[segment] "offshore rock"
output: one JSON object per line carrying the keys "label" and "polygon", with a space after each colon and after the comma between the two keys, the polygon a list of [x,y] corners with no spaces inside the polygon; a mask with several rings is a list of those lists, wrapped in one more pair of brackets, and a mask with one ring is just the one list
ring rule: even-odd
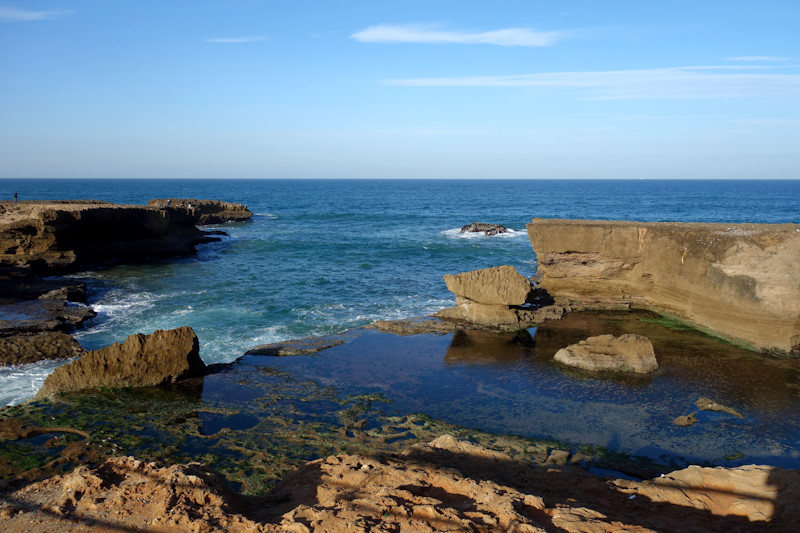
{"label": "offshore rock", "polygon": [[202,225],[217,224],[234,221],[245,221],[252,217],[253,213],[244,205],[239,203],[231,203],[222,201],[197,199],[164,198],[150,200],[147,205],[151,207],[168,208],[172,210],[186,210],[193,218],[196,225]]}
{"label": "offshore rock", "polygon": [[193,330],[187,326],[171,330],[158,330],[149,335],[141,334],[132,335],[124,341],[99,350],[89,352],[78,360],[57,368],[45,381],[35,398],[44,398],[59,392],[100,387],[131,387],[154,386],[173,382],[183,379],[204,374],[205,365],[199,355],[199,342]]}
{"label": "offshore rock", "polygon": [[32,268],[36,271],[49,273],[76,269],[80,266],[116,260],[139,260],[150,257],[162,257],[194,254],[196,244],[213,240],[196,227],[194,218],[187,210],[167,210],[141,206],[112,204],[105,202],[88,200],[82,201],[21,202],[17,204],[0,201],[0,263]]}
{"label": "offshore rock", "polygon": [[496,224],[491,224],[472,222],[471,224],[463,226],[461,229],[461,233],[483,233],[487,236],[493,236],[499,234],[507,233],[508,229],[504,226]]}
{"label": "offshore rock", "polygon": [[555,354],[554,359],[563,364],[570,366],[592,371],[605,371],[647,373],[657,370],[658,366],[651,341],[645,337],[634,334],[615,336],[609,334],[591,337],[577,343],[561,349]]}
{"label": "offshore rock", "polygon": [[784,224],[644,223],[640,222],[534,219],[527,227],[530,240],[538,259],[537,283],[553,295],[565,297],[582,309],[638,308],[676,315],[700,327],[748,344],[757,349],[800,353],[800,224]]}

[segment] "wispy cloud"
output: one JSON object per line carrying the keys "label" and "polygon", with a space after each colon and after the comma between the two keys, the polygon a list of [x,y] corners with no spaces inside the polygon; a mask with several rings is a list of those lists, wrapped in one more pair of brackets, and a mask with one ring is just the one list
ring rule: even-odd
{"label": "wispy cloud", "polygon": [[0,6],[0,21],[16,22],[33,21],[43,20],[56,18],[71,13],[71,10],[56,9],[39,11],[26,10],[8,6]]}
{"label": "wispy cloud", "polygon": [[419,24],[399,25],[383,24],[369,27],[349,36],[357,41],[371,43],[412,43],[435,44],[488,44],[504,46],[549,46],[566,36],[568,32],[556,31],[538,31],[528,28],[511,28],[482,32],[475,32],[444,30],[436,26]]}
{"label": "wispy cloud", "polygon": [[267,40],[268,38],[264,36],[248,36],[244,37],[218,38],[205,39],[207,43],[223,43],[232,44],[249,43],[263,41]]}
{"label": "wispy cloud", "polygon": [[775,62],[788,61],[789,58],[784,57],[768,56],[738,56],[736,57],[729,57],[724,59],[731,61],[756,62]]}
{"label": "wispy cloud", "polygon": [[540,73],[524,75],[402,79],[386,80],[385,84],[410,87],[521,87],[574,92],[581,99],[652,99],[777,97],[800,98],[800,75],[765,73],[763,66],[690,66],[680,67],[632,70]]}

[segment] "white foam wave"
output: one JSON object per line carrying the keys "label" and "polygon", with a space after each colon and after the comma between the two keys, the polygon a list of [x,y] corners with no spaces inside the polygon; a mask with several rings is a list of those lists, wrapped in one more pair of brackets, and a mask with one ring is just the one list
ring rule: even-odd
{"label": "white foam wave", "polygon": [[53,361],[47,360],[25,365],[13,365],[0,368],[0,401],[0,405],[14,405],[29,400],[38,392],[47,376],[51,374],[55,369],[69,361]]}
{"label": "white foam wave", "polygon": [[509,228],[507,232],[494,235],[488,236],[481,232],[470,232],[462,233],[460,228],[455,228],[442,231],[440,233],[448,238],[455,239],[485,239],[489,238],[493,239],[498,238],[516,238],[527,235],[524,230],[515,230]]}

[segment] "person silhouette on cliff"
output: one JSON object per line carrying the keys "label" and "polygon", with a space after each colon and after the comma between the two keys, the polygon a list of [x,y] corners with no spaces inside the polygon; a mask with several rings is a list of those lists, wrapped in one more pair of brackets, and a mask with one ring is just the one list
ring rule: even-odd
{"label": "person silhouette on cliff", "polygon": [[14,204],[17,204],[18,202],[18,194],[19,193],[15,192],[13,197],[14,199]]}

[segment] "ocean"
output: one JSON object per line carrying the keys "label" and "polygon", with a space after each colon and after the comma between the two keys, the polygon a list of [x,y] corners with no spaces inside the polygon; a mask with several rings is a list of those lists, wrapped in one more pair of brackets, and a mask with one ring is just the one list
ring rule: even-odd
{"label": "ocean", "polygon": [[[205,363],[231,362],[255,345],[341,331],[379,320],[426,315],[454,303],[454,296],[446,290],[442,275],[505,264],[511,264],[526,277],[536,273],[536,260],[524,228],[533,217],[662,221],[800,223],[800,181],[578,180],[160,180],[0,179],[0,198],[11,199],[16,191],[21,200],[92,199],[140,205],[157,196],[224,200],[246,204],[256,215],[248,222],[221,225],[230,234],[219,243],[201,245],[196,256],[132,265],[111,265],[73,274],[88,284],[89,303],[99,315],[74,335],[89,350],[124,340],[130,334],[188,325],[196,330]],[[19,403],[33,396],[56,363],[46,362],[0,369],[0,404]],[[460,227],[473,221],[502,224],[514,231],[494,237],[460,233]]]}

